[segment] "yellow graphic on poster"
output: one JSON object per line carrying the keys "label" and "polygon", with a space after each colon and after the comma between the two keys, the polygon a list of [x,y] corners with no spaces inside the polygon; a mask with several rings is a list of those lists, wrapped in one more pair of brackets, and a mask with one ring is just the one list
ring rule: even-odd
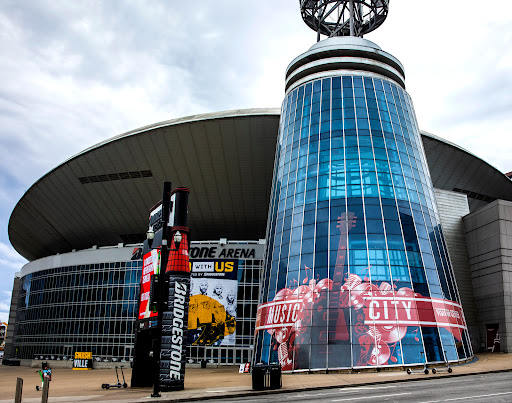
{"label": "yellow graphic on poster", "polygon": [[204,346],[215,345],[235,345],[236,317],[237,291],[238,286],[237,275],[238,261],[211,261],[200,261],[192,262],[188,325],[188,344]]}

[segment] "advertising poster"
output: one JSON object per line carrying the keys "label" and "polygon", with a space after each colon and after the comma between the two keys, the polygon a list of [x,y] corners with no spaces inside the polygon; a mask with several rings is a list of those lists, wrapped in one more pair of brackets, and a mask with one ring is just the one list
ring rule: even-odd
{"label": "advertising poster", "polygon": [[238,260],[202,260],[198,261],[191,261],[191,283],[188,325],[188,341],[189,345],[209,346],[213,345],[228,346],[235,345],[236,315],[238,283],[237,278]]}
{"label": "advertising poster", "polygon": [[148,253],[143,256],[143,268],[141,282],[140,294],[139,313],[138,318],[139,320],[158,316],[157,313],[150,312],[149,306],[150,292],[151,276],[156,272],[158,273],[159,268],[160,264],[160,251],[155,249]]}

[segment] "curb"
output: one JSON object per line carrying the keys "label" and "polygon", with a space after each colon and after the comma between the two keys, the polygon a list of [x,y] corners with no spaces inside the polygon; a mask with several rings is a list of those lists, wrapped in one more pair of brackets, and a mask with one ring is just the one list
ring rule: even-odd
{"label": "curb", "polygon": [[[293,389],[278,389],[258,391],[246,391],[238,393],[228,394],[221,394],[213,396],[202,396],[178,398],[165,397],[153,400],[156,402],[188,402],[202,400],[210,400],[229,399],[278,394],[305,392],[318,390],[337,389],[335,388],[344,389],[372,385],[378,385],[394,383],[414,382],[421,381],[427,381],[440,378],[449,377],[461,377],[465,376],[512,372],[512,368],[510,369],[494,370],[479,372],[464,373],[460,374],[453,373],[444,375],[436,374],[435,377],[426,378],[426,377],[417,378],[399,379],[374,382],[369,382],[347,385],[336,385],[313,387],[304,387]],[[133,400],[132,403],[146,403],[151,400],[143,398],[145,400]]]}

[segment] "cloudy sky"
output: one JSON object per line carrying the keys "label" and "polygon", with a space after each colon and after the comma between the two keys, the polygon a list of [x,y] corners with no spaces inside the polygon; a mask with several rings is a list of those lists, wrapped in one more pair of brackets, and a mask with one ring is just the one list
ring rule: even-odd
{"label": "cloudy sky", "polygon": [[[27,262],[10,246],[7,230],[9,217],[17,201],[36,180],[69,157],[106,138],[150,123],[198,113],[253,107],[279,107],[283,97],[285,68],[291,60],[314,44],[317,35],[301,21],[298,0],[261,0],[257,1],[199,0],[186,2],[167,0],[0,0],[0,279],[0,321],[7,321],[14,274]],[[408,0],[391,0],[389,17],[383,26],[366,37],[397,57],[405,67],[407,89],[414,101],[420,127],[460,145],[505,172],[512,171],[512,142],[508,136],[512,129],[512,6],[507,0],[493,2],[493,8],[484,8],[478,0],[452,1],[432,0],[427,3]]]}

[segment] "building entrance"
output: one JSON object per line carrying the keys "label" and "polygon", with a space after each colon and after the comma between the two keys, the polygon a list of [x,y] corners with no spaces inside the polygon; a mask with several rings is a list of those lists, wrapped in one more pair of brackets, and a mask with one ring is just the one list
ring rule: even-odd
{"label": "building entrance", "polygon": [[495,324],[491,325],[487,325],[487,351],[490,352],[500,352],[500,343],[499,326],[498,324]]}

